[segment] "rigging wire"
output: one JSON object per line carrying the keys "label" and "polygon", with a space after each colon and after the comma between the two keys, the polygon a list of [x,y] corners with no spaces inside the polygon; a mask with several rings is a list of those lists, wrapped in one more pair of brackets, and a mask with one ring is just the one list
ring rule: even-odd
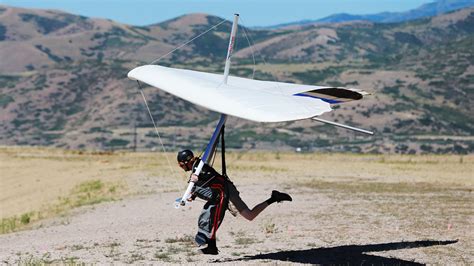
{"label": "rigging wire", "polygon": [[161,60],[161,59],[178,50],[185,46],[191,42],[207,33],[212,30],[216,28],[225,22],[226,22],[226,19],[223,19],[222,21],[216,24],[207,30],[196,36],[188,41],[173,49],[167,53],[154,60],[150,63],[148,64],[152,65],[157,62]]}
{"label": "rigging wire", "polygon": [[[137,80],[138,85],[140,89],[140,91],[151,120],[153,124],[154,128],[155,131],[158,137],[163,151],[169,167],[172,174],[176,174],[176,172],[172,166],[171,165],[170,160],[169,160],[160,134],[158,130],[150,109],[147,102],[145,95],[141,86],[140,82]],[[149,63],[151,65],[159,61],[163,58],[171,54],[185,46],[191,42],[197,39],[226,22],[226,19],[223,19],[223,20],[216,24],[211,27],[205,31],[196,36],[182,44],[173,49],[167,53],[163,55]]]}
{"label": "rigging wire", "polygon": [[[254,60],[254,74],[255,72],[255,65],[256,67],[255,58],[253,52],[253,46],[255,46],[255,42],[250,34],[247,34],[247,33],[243,18],[241,17],[240,17],[243,30],[244,30],[245,37],[246,37],[248,42],[250,37],[250,40],[249,45],[250,47],[252,52],[252,56]],[[276,88],[280,91],[281,94],[283,94],[283,89],[275,78],[271,75],[275,84]],[[266,61],[263,55],[259,51],[259,54],[262,60],[264,65],[267,66],[269,65]],[[252,78],[253,80],[253,76],[252,74]],[[248,35],[249,38],[247,38]],[[252,44],[250,44],[251,41]],[[295,101],[294,99],[293,101]]]}
{"label": "rigging wire", "polygon": [[148,112],[151,120],[153,124],[155,131],[157,135],[166,159],[172,175],[176,173],[173,169],[166,153],[166,149],[165,148],[160,134],[157,128],[156,124],[149,107],[144,93],[140,83],[137,79],[137,82],[143,99]]}
{"label": "rigging wire", "polygon": [[254,79],[255,74],[256,62],[254,54],[253,45],[251,43],[247,34],[246,27],[245,28],[242,22],[242,26],[241,28],[243,29],[244,35],[246,38],[249,45],[250,50],[251,50],[253,62],[253,69],[252,78],[250,79]]}
{"label": "rigging wire", "polygon": [[[271,75],[273,79],[273,80],[275,83],[276,88],[280,91],[281,94],[283,94],[283,89],[275,78],[273,78],[273,75]],[[264,57],[261,53],[259,53],[264,65],[268,66],[268,65]],[[249,35],[251,42],[252,40],[253,45],[255,45],[255,41],[254,43],[253,39],[251,35]],[[244,25],[244,23],[242,18],[241,17],[242,25],[243,27]]]}
{"label": "rigging wire", "polygon": [[[252,45],[249,47],[253,48],[251,47],[255,46],[255,42],[250,34],[248,34],[248,36],[250,39],[250,41]],[[260,52],[259,54],[260,56],[264,64],[264,65],[268,65],[264,57]],[[243,23],[241,23],[244,28],[244,32],[246,32],[245,27],[246,29],[244,22],[244,21],[241,16],[240,18],[242,22]],[[250,50],[253,52],[253,49]]]}

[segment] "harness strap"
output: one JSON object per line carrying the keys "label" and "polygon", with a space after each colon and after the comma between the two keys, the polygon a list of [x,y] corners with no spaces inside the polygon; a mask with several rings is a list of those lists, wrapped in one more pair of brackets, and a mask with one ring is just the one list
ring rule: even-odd
{"label": "harness strap", "polygon": [[[222,175],[225,179],[229,180],[229,179],[226,172],[225,150],[225,141],[224,137],[225,129],[225,125],[223,125],[220,133],[221,141],[221,145],[222,171]],[[211,178],[200,186],[198,187],[203,187],[216,177],[213,177]],[[192,195],[195,199],[196,195],[196,192],[193,192]],[[216,145],[213,149],[217,149],[217,143]],[[212,156],[215,156],[215,150],[214,151]],[[215,158],[216,157],[212,158],[215,159]],[[193,167],[194,169],[194,164]]]}
{"label": "harness strap", "polygon": [[224,125],[221,130],[221,146],[222,164],[222,175],[226,178],[228,178],[226,171],[225,151],[225,141],[224,137],[225,129],[225,125]]}

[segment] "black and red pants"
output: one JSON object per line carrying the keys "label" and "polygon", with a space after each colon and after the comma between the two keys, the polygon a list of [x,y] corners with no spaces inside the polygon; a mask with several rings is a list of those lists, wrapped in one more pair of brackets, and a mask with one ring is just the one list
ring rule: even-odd
{"label": "black and red pants", "polygon": [[198,245],[204,245],[210,240],[215,240],[217,231],[224,218],[225,212],[228,206],[229,197],[227,180],[221,176],[217,176],[213,182],[207,186],[203,187],[196,186],[194,192],[199,197],[207,201],[202,210],[198,220],[198,232],[195,239]]}

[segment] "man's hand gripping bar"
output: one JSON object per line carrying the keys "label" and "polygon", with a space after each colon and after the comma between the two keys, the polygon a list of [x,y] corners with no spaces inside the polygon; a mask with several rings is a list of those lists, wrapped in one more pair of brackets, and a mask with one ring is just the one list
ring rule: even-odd
{"label": "man's hand gripping bar", "polygon": [[[186,190],[182,197],[183,198],[178,198],[175,202],[175,208],[179,208],[180,206],[184,206],[186,205],[186,201],[190,198],[192,190],[195,184],[193,181],[190,181]],[[194,174],[198,176],[199,176],[200,173],[204,165],[204,164],[203,160],[201,160],[195,172],[191,174]]]}

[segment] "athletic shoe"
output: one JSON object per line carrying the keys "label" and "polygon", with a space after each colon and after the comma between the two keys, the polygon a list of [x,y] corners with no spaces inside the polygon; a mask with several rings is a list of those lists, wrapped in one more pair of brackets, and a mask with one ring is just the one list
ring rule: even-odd
{"label": "athletic shoe", "polygon": [[273,189],[271,196],[271,200],[274,202],[288,201],[292,201],[292,200],[291,196],[285,193],[282,193],[278,191],[274,190]]}
{"label": "athletic shoe", "polygon": [[208,240],[210,241],[206,244],[199,247],[199,252],[200,250],[203,254],[212,255],[218,255],[219,251],[216,246],[216,240],[214,239],[210,240]]}

